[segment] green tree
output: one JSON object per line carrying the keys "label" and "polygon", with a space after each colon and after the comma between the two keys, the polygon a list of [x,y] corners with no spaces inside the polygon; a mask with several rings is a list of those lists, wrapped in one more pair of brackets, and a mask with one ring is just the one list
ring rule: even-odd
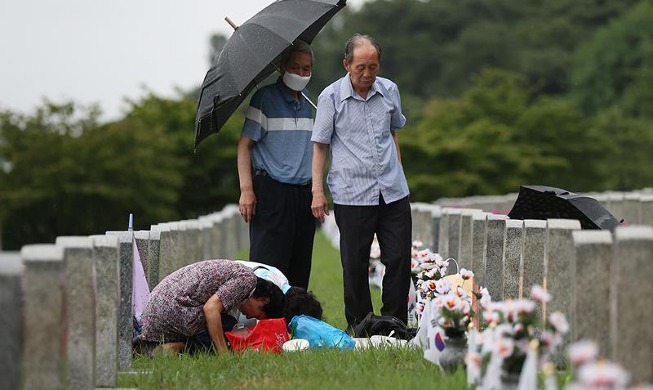
{"label": "green tree", "polygon": [[160,128],[170,144],[176,159],[184,162],[183,168],[179,173],[182,179],[175,211],[181,218],[193,218],[220,210],[228,203],[237,203],[239,194],[239,186],[236,161],[237,155],[237,142],[244,119],[239,111],[235,112],[218,134],[210,136],[201,143],[195,151],[194,146],[196,100],[184,97],[180,90],[178,99],[166,99],[150,94],[137,102],[132,103],[126,120],[136,120],[151,128]]}
{"label": "green tree", "polygon": [[639,4],[597,33],[592,41],[580,48],[576,54],[572,75],[574,87],[572,93],[584,111],[593,114],[612,106],[620,107],[625,115],[635,116],[653,119],[653,3],[649,0],[641,0]]}
{"label": "green tree", "polygon": [[520,184],[538,184],[566,188],[573,191],[588,191],[600,186],[601,174],[599,161],[603,156],[602,139],[592,128],[592,123],[576,110],[571,103],[547,98],[537,98],[523,76],[496,69],[488,69],[475,78],[475,85],[459,99],[445,100],[434,100],[427,106],[423,121],[401,133],[402,159],[408,177],[412,200],[427,201],[445,196],[450,197],[497,194],[517,191]]}
{"label": "green tree", "polygon": [[653,185],[653,135],[651,130],[652,122],[631,117],[625,116],[619,108],[611,108],[599,114],[596,125],[596,129],[609,143],[605,149],[602,165],[606,178],[605,189],[624,191],[644,188]]}
{"label": "green tree", "polygon": [[11,167],[0,172],[0,196],[3,243],[7,249],[16,249],[27,243],[52,242],[58,235],[77,235],[100,234],[108,230],[126,230],[128,213],[134,213],[143,222],[153,223],[177,217],[174,209],[181,181],[180,168],[184,163],[171,154],[171,145],[160,128],[146,126],[137,120],[132,119],[101,126],[97,121],[98,110],[87,111],[71,103],[60,105],[46,103],[33,117],[4,112],[0,113],[0,153]]}

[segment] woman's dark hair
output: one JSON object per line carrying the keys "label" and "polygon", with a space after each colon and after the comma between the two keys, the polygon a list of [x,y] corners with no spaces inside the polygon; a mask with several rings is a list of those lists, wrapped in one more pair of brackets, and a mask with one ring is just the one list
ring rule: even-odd
{"label": "woman's dark hair", "polygon": [[312,292],[306,290],[300,287],[293,286],[286,292],[284,314],[287,323],[290,323],[291,319],[295,316],[303,314],[322,320],[323,315],[323,311],[320,303]]}
{"label": "woman's dark hair", "polygon": [[269,302],[261,307],[267,318],[282,318],[284,312],[285,298],[283,293],[280,288],[273,283],[259,277],[257,277],[257,283],[254,291],[252,295],[253,298],[269,298]]}

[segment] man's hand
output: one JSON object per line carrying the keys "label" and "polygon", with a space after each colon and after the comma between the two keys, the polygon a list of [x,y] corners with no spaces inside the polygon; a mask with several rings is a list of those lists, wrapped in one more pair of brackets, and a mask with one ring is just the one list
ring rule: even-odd
{"label": "man's hand", "polygon": [[249,223],[252,219],[255,213],[256,205],[256,197],[254,193],[253,189],[246,189],[241,191],[239,202],[239,210],[241,215],[246,223]]}
{"label": "man's hand", "polygon": [[313,194],[311,209],[314,217],[324,224],[325,219],[325,215],[329,215],[328,203],[323,191],[314,191]]}

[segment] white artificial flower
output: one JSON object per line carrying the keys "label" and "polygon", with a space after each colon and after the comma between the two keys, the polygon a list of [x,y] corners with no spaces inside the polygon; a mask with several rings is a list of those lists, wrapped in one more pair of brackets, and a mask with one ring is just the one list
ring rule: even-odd
{"label": "white artificial flower", "polygon": [[446,294],[450,292],[453,286],[449,279],[440,279],[435,282],[436,288],[435,286],[435,291],[440,294]]}

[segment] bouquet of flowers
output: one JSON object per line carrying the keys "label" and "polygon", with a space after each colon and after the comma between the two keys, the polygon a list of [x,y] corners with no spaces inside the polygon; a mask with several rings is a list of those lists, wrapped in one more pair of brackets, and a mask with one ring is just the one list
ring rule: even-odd
{"label": "bouquet of flowers", "polygon": [[[448,338],[464,337],[473,316],[471,302],[471,298],[465,289],[461,286],[456,284],[449,278],[443,278],[434,283],[435,287],[433,294],[432,303],[438,314],[438,324],[442,329]],[[462,280],[468,280],[474,274],[464,269],[460,271],[466,275]],[[430,290],[427,294],[432,294]]]}
{"label": "bouquet of flowers", "polygon": [[429,299],[434,299],[436,292],[436,282],[443,278],[446,274],[449,261],[444,259],[438,254],[433,252],[428,249],[420,249],[423,244],[419,241],[414,241],[412,245],[411,256],[411,271],[413,275],[416,288],[418,292],[420,300]]}
{"label": "bouquet of flowers", "polygon": [[[470,345],[470,350],[466,359],[469,371],[480,373],[484,372],[491,377],[498,377],[500,373],[517,375],[521,372],[529,352],[534,356],[537,366],[541,367],[550,360],[557,347],[561,344],[563,335],[570,329],[564,314],[555,311],[544,321],[540,319],[536,310],[538,306],[550,300],[551,296],[540,286],[534,286],[531,292],[530,299],[509,300],[500,302],[492,302],[485,288],[480,291],[480,305],[483,311],[483,319],[488,326],[482,332],[475,334],[474,345]],[[492,374],[487,373],[492,370]]]}

